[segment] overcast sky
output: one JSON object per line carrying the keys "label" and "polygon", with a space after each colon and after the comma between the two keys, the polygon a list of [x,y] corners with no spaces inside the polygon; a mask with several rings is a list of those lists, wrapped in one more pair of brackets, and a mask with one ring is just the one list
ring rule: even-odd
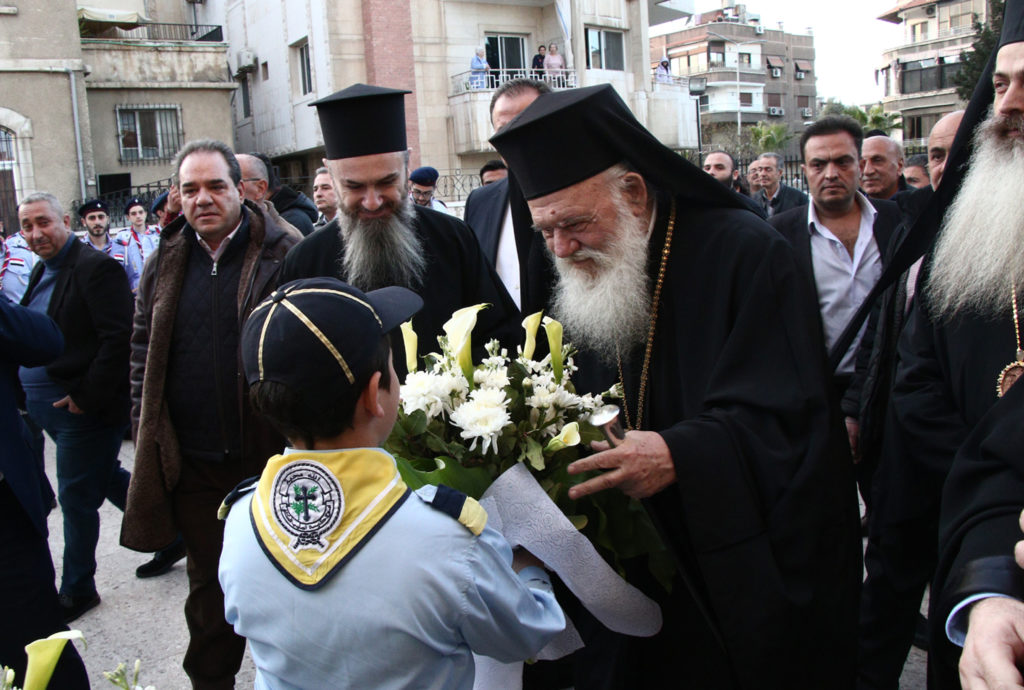
{"label": "overcast sky", "polygon": [[[813,30],[816,59],[817,95],[822,98],[834,97],[848,104],[865,104],[878,102],[882,95],[880,87],[875,85],[874,71],[883,64],[882,51],[903,43],[903,26],[877,20],[878,16],[899,4],[898,0],[857,0],[849,3],[832,0],[752,0],[746,4],[748,13],[759,14],[764,27],[775,29],[781,20],[787,32],[804,34],[809,27]],[[716,9],[722,6],[721,0],[696,0],[696,11],[701,12]]]}

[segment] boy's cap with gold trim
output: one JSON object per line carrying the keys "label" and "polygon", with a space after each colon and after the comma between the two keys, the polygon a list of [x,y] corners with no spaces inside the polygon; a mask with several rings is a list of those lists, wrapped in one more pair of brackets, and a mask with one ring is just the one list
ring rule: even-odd
{"label": "boy's cap with gold trim", "polygon": [[280,383],[300,392],[310,404],[329,403],[346,387],[352,388],[364,380],[383,336],[409,319],[423,307],[422,299],[409,289],[393,286],[365,293],[335,278],[311,278],[293,281],[283,285],[256,307],[243,327],[241,343],[243,365],[248,385],[267,380]]}

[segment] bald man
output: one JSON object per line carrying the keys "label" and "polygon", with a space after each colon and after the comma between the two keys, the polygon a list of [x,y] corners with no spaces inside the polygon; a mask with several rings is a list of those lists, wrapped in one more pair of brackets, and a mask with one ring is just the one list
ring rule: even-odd
{"label": "bald man", "polygon": [[862,189],[868,197],[878,199],[890,199],[901,190],[900,183],[904,165],[904,157],[901,148],[897,142],[888,136],[874,136],[864,139],[861,157],[862,179]]}
{"label": "bald man", "polygon": [[947,158],[958,128],[964,115],[965,110],[957,110],[942,117],[934,126],[928,139],[928,172],[931,185],[933,189],[937,188],[942,178]]}

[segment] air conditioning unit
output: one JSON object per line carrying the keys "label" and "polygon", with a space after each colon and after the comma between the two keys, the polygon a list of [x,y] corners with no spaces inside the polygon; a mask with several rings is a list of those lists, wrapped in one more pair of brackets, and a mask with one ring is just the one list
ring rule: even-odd
{"label": "air conditioning unit", "polygon": [[782,72],[781,68],[772,68],[771,71],[771,76],[774,78],[779,78],[782,76]]}
{"label": "air conditioning unit", "polygon": [[934,17],[936,12],[936,7],[934,4],[927,7],[926,8],[926,16],[930,17]]}
{"label": "air conditioning unit", "polygon": [[764,27],[761,25],[756,25],[755,28],[755,34],[760,35],[764,35],[765,31]]}
{"label": "air conditioning unit", "polygon": [[256,70],[258,62],[256,54],[252,50],[244,49],[238,51],[236,57],[237,73],[251,72]]}
{"label": "air conditioning unit", "polygon": [[801,109],[801,116],[805,118],[808,118],[813,116],[813,112],[812,108],[807,107]]}
{"label": "air conditioning unit", "polygon": [[805,78],[805,73],[801,71],[797,71],[795,74],[795,78],[799,80],[801,80]]}
{"label": "air conditioning unit", "polygon": [[784,116],[784,108],[780,107],[768,107],[768,114],[771,116],[780,116],[778,117]]}

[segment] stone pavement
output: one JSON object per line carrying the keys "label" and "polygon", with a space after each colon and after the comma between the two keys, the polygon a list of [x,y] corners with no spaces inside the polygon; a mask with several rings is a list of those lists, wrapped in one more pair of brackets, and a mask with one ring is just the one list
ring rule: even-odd
{"label": "stone pavement", "polygon": [[[121,513],[108,502],[101,509],[101,531],[97,554],[97,587],[102,599],[101,604],[72,623],[72,627],[83,631],[88,647],[77,647],[88,669],[92,688],[113,687],[103,678],[103,671],[113,670],[121,661],[131,667],[137,658],[142,660],[141,679],[143,686],[152,685],[159,690],[186,690],[191,686],[180,665],[189,639],[182,610],[188,589],[184,559],[163,576],[147,579],[135,578],[135,568],[149,559],[150,555],[137,553],[120,547],[118,541]],[[924,690],[926,654],[913,648],[899,685],[902,690]],[[51,551],[59,581],[63,547],[62,518],[59,507],[51,513],[49,520]],[[253,687],[254,668],[248,652],[235,682],[238,688]],[[47,437],[46,449],[47,473],[56,490],[54,447]],[[133,463],[133,444],[127,440],[122,446],[120,457],[123,466],[130,471]]]}

